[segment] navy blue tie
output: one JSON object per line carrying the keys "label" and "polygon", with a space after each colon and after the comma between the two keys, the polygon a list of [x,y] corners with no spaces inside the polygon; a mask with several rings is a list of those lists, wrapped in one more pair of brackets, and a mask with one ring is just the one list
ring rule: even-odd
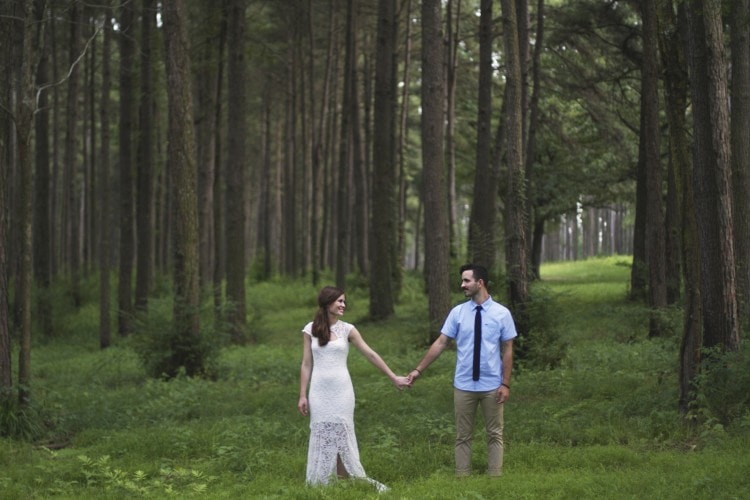
{"label": "navy blue tie", "polygon": [[476,306],[475,322],[474,329],[474,346],[473,369],[473,380],[475,381],[479,380],[480,368],[481,339],[482,337],[482,319],[481,314],[482,306]]}

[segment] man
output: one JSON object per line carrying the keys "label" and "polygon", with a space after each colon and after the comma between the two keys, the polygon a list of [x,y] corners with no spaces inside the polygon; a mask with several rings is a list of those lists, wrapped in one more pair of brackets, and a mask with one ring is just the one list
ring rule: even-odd
{"label": "man", "polygon": [[510,311],[502,305],[494,301],[488,291],[488,271],[481,265],[467,264],[461,267],[461,288],[470,300],[456,306],[449,313],[441,330],[441,334],[434,342],[409,376],[410,381],[416,380],[449,345],[452,339],[456,342],[457,349],[454,382],[454,406],[456,427],[455,468],[457,477],[471,474],[471,445],[475,414],[478,406],[482,409],[488,441],[488,475],[497,477],[502,473],[503,455],[503,407],[509,397],[512,366],[512,345],[517,333]]}

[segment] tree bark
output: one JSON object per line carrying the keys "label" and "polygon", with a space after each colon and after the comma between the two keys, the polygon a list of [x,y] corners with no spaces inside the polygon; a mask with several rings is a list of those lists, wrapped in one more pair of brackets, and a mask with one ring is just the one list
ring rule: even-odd
{"label": "tree bark", "polygon": [[[40,45],[43,25],[36,22],[33,0],[17,1],[16,15],[21,23],[22,46],[18,47],[16,53],[20,55],[20,69],[16,94],[14,117],[16,145],[18,153],[19,183],[17,224],[20,241],[19,249],[20,267],[16,283],[16,301],[20,313],[19,322],[20,337],[18,379],[18,394],[20,406],[27,406],[31,399],[31,329],[32,313],[31,309],[32,279],[32,209],[33,167],[31,143],[34,114],[36,110],[36,95],[34,81],[37,54],[34,49]],[[38,6],[43,10],[44,4]]]}
{"label": "tree bark", "polygon": [[750,207],[747,202],[750,198],[750,0],[734,0],[732,4],[731,27],[731,66],[732,70],[731,97],[731,139],[733,215],[737,281],[738,311],[741,327],[750,326]]}
{"label": "tree bark", "polygon": [[493,270],[495,262],[496,250],[497,176],[492,167],[491,154],[492,79],[493,69],[492,61],[493,55],[493,26],[492,8],[493,0],[482,0],[480,7],[479,47],[479,80],[478,84],[476,157],[472,205],[468,236],[469,249],[468,254],[472,262]]}
{"label": "tree bark", "polygon": [[153,272],[153,238],[154,226],[152,218],[153,206],[153,178],[154,162],[153,139],[155,133],[154,110],[152,56],[152,33],[156,23],[155,0],[143,0],[142,6],[141,39],[140,53],[141,57],[139,128],[137,152],[137,205],[136,209],[137,231],[137,264],[136,269],[135,310],[146,311]]}
{"label": "tree bark", "polygon": [[376,56],[374,115],[373,165],[372,200],[373,213],[370,219],[371,257],[370,296],[370,316],[375,319],[383,319],[393,315],[395,306],[397,263],[395,262],[397,234],[396,229],[397,207],[396,198],[395,133],[396,87],[395,83],[396,65],[394,59],[397,28],[396,6],[394,0],[378,0],[378,30]]}
{"label": "tree bark", "polygon": [[246,341],[245,254],[245,183],[246,155],[245,146],[247,130],[246,119],[246,77],[244,56],[245,16],[245,0],[232,0],[230,3],[228,21],[228,100],[231,104],[228,109],[228,141],[226,183],[226,219],[227,249],[226,257],[227,275],[227,299],[230,304],[228,316],[233,343],[241,343]]}
{"label": "tree bark", "polygon": [[508,188],[505,202],[506,210],[505,224],[506,246],[506,256],[510,306],[520,336],[528,333],[528,320],[527,305],[529,298],[528,257],[526,227],[525,176],[524,172],[522,116],[522,79],[518,38],[517,18],[514,0],[502,0],[503,40],[505,46],[507,98],[505,121],[507,128],[507,142]]}
{"label": "tree bark", "polygon": [[110,151],[110,93],[112,80],[110,59],[113,33],[112,18],[112,9],[107,7],[103,10],[105,16],[101,66],[102,77],[101,82],[100,110],[101,140],[97,178],[98,182],[97,192],[99,197],[98,224],[100,229],[99,250],[99,273],[100,277],[99,296],[99,342],[101,348],[108,348],[111,343],[110,308],[111,291],[110,282],[111,244],[114,234],[110,206],[110,201],[113,190],[111,184]]}
{"label": "tree bark", "polygon": [[[37,289],[37,306],[36,315],[42,334],[47,337],[52,336],[52,307],[50,294],[51,272],[50,231],[50,161],[49,124],[50,116],[48,91],[39,93],[35,118],[35,166],[34,191],[33,251],[34,279]],[[41,51],[36,76],[36,86],[46,85],[49,81],[49,49],[50,39],[48,30],[44,29],[44,43],[40,45]],[[44,0],[36,0],[36,22],[41,24],[45,22]]]}
{"label": "tree bark", "polygon": [[[8,299],[10,290],[8,276],[8,226],[9,222],[7,188],[9,179],[12,124],[12,54],[11,50],[1,50],[0,55],[0,403],[10,404],[13,398],[12,379],[11,348],[10,326],[9,321],[9,303]],[[12,34],[14,18],[13,3],[3,1],[0,5],[0,45],[7,48],[12,46]]]}
{"label": "tree bark", "polygon": [[721,20],[721,2],[717,0],[706,0],[689,3],[690,59],[694,138],[693,155],[693,183],[695,187],[695,211],[699,238],[701,295],[703,311],[703,347],[735,350],[739,348],[739,331],[736,296],[736,281],[730,181],[731,167],[729,132],[729,116],[725,58]]}
{"label": "tree bark", "polygon": [[81,8],[78,3],[72,3],[70,10],[70,32],[67,87],[65,118],[65,149],[64,153],[65,191],[67,198],[67,217],[65,222],[68,236],[68,263],[70,274],[70,293],[75,307],[80,307],[82,302],[80,289],[81,255],[82,251],[80,243],[81,228],[79,207],[81,187],[78,180],[77,158],[79,144],[77,127],[79,114],[80,72],[78,61],[81,54],[81,28],[82,21]]}
{"label": "tree bark", "polygon": [[120,185],[119,244],[118,321],[118,331],[120,335],[128,335],[132,330],[133,301],[132,296],[132,280],[134,256],[134,234],[133,219],[134,215],[133,184],[132,134],[134,125],[134,94],[135,80],[134,3],[130,0],[122,0],[120,16],[120,65],[119,92],[120,98],[119,121],[119,179]]}
{"label": "tree bark", "polygon": [[444,169],[444,99],[445,79],[442,67],[443,57],[441,0],[423,0],[421,9],[422,19],[422,74],[421,97],[422,112],[421,123],[423,182],[422,193],[424,208],[425,271],[428,296],[429,340],[430,344],[440,333],[440,327],[450,307],[450,284],[449,261],[450,252],[449,233],[449,220],[447,200],[447,187]]}
{"label": "tree bark", "polygon": [[204,362],[197,347],[200,334],[199,306],[200,302],[199,279],[196,148],[194,135],[189,46],[186,30],[186,18],[183,0],[176,0],[163,4],[163,25],[166,50],[166,69],[168,89],[168,165],[173,193],[174,323],[176,337],[173,347],[177,363],[184,368],[189,376],[199,374],[204,368]]}
{"label": "tree bark", "polygon": [[658,83],[658,52],[656,6],[653,1],[645,1],[640,4],[643,27],[643,60],[641,74],[641,117],[639,159],[643,164],[645,175],[647,198],[645,223],[646,229],[646,259],[648,271],[648,303],[651,310],[649,325],[649,337],[661,336],[665,327],[661,318],[662,311],[667,308],[666,277],[665,225],[662,196],[662,186],[663,178],[660,157],[660,145]]}

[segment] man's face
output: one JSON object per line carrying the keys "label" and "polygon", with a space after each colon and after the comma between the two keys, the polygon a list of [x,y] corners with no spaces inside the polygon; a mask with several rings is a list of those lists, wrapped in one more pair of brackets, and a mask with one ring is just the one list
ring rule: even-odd
{"label": "man's face", "polygon": [[481,286],[479,281],[475,280],[474,276],[473,271],[467,270],[462,273],[461,278],[461,287],[466,297],[475,297],[479,291]]}

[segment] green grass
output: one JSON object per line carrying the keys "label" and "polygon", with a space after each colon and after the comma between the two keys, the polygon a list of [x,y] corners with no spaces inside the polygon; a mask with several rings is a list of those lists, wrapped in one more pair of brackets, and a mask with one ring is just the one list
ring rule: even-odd
{"label": "green grass", "polygon": [[[369,475],[389,485],[392,491],[378,496],[370,485],[346,480],[324,489],[304,486],[309,421],[296,413],[302,325],[313,315],[316,289],[307,283],[280,280],[248,287],[248,320],[258,341],[255,345],[222,349],[217,380],[178,378],[169,382],[147,378],[127,339],[116,339],[114,347],[100,352],[96,338],[96,308],[89,304],[59,320],[65,333],[52,340],[34,343],[34,404],[42,427],[35,442],[0,439],[0,498],[227,498],[354,498],[562,498],[750,498],[750,416],[721,425],[709,416],[688,427],[676,410],[679,335],[649,341],[646,309],[627,300],[628,260],[621,257],[542,266],[542,282],[534,285],[537,307],[567,346],[556,369],[519,368],[513,377],[513,390],[506,411],[504,476],[493,479],[480,474],[486,466],[486,448],[479,415],[472,462],[477,474],[460,480],[453,477],[452,351],[446,351],[409,391],[399,392],[354,350],[348,359],[357,397],[355,420],[362,462]],[[397,372],[406,373],[423,355],[427,327],[426,302],[419,277],[408,276],[396,317],[384,322],[367,321],[367,291],[356,287],[348,293],[350,309],[345,319],[356,324],[367,340]]]}

